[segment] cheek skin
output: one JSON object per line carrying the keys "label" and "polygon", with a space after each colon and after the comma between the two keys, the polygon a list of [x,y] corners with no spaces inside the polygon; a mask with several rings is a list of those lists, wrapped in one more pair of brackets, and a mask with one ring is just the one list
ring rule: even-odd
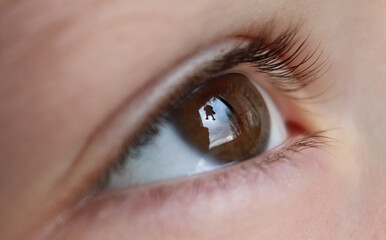
{"label": "cheek skin", "polygon": [[306,149],[287,162],[275,162],[268,166],[264,174],[247,177],[230,178],[233,183],[215,187],[205,186],[205,178],[199,190],[192,194],[194,189],[183,183],[172,184],[161,192],[149,194],[153,190],[136,190],[118,193],[114,196],[107,196],[97,197],[79,207],[68,220],[50,239],[67,239],[71,238],[82,239],[178,239],[308,239],[317,236],[321,239],[331,239],[337,236],[340,222],[342,200],[345,178],[333,170],[334,157],[325,151],[318,149]]}

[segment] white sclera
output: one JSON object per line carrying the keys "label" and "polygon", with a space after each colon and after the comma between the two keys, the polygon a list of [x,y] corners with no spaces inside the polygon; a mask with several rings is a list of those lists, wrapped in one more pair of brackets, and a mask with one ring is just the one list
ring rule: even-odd
{"label": "white sclera", "polygon": [[258,89],[264,100],[269,112],[271,125],[269,137],[269,140],[266,147],[265,151],[269,150],[279,145],[284,142],[288,136],[287,130],[285,126],[285,124],[282,117],[275,104],[268,94],[260,87],[256,85],[255,85],[257,89]]}
{"label": "white sclera", "polygon": [[112,174],[108,184],[107,189],[117,189],[132,185],[180,177],[218,168],[221,165],[208,156],[206,156],[187,144],[185,140],[184,141],[170,122],[159,126],[159,131],[149,143],[139,149],[140,153],[138,157],[127,159],[124,166]]}
{"label": "white sclera", "polygon": [[[124,188],[129,186],[187,176],[211,170],[228,165],[215,160],[209,156],[198,151],[185,140],[181,136],[170,122],[166,122],[158,125],[159,132],[154,135],[153,139],[146,144],[138,149],[140,154],[133,158],[126,159],[125,164],[120,168],[111,172],[109,182],[107,183],[106,190],[111,190]],[[282,118],[273,101],[264,90],[257,86],[257,89],[264,99],[270,115],[271,125],[268,143],[265,151],[269,150],[281,144],[287,137],[287,132]]]}

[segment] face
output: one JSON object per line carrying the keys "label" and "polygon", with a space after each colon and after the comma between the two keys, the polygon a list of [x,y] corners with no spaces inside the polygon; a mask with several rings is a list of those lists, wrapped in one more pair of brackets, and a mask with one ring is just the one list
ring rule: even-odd
{"label": "face", "polygon": [[75,2],[31,0],[33,1],[0,1],[0,71],[1,75],[0,102],[0,239],[276,239],[382,239],[386,234],[386,178],[385,151],[386,133],[386,61],[384,56],[386,52],[386,6],[381,0],[369,3],[357,1],[264,1],[260,0],[138,1],[104,1],[83,0]]}

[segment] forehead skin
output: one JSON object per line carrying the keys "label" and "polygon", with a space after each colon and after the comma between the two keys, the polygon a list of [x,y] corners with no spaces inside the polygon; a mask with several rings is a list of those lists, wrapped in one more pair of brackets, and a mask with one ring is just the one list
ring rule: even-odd
{"label": "forehead skin", "polygon": [[[358,201],[370,209],[371,214],[382,214],[382,206],[378,199],[385,199],[384,193],[374,185],[375,179],[385,184],[385,177],[381,178],[384,168],[384,146],[386,129],[384,104],[386,95],[385,72],[386,35],[384,30],[386,24],[384,3],[377,1],[367,4],[356,1],[256,1],[249,0],[149,1],[84,1],[31,1],[0,1],[0,160],[0,213],[0,232],[3,240],[20,234],[20,229],[26,232],[40,228],[39,223],[68,207],[63,199],[67,199],[66,189],[57,189],[57,182],[63,178],[95,130],[121,105],[151,80],[160,76],[182,59],[201,48],[223,37],[253,31],[274,20],[278,28],[288,26],[289,22],[300,22],[306,34],[312,30],[313,38],[323,41],[323,47],[329,51],[334,64],[324,78],[338,79],[335,86],[340,95],[334,103],[328,102],[318,107],[335,116],[331,123],[338,120],[357,130],[340,139],[348,142],[338,155],[343,156],[340,167],[345,169],[359,183],[351,191],[367,196]],[[76,185],[68,175],[68,185]],[[370,206],[381,206],[378,213]],[[376,191],[381,197],[372,197]],[[360,187],[372,184],[370,188]]]}

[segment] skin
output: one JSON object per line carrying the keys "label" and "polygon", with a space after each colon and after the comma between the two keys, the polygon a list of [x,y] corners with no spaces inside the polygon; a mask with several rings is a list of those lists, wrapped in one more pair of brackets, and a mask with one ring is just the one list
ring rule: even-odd
{"label": "skin", "polygon": [[[272,239],[383,239],[386,235],[386,166],[385,162],[386,122],[386,31],[386,4],[382,1],[308,1],[212,0],[183,2],[174,0],[160,1],[105,1],[83,0],[72,3],[61,1],[0,1],[0,160],[0,239]],[[298,121],[303,121],[316,129],[334,129],[326,134],[335,140],[325,150],[309,149],[297,158],[298,166],[277,163],[271,166],[272,178],[255,173],[248,181],[241,180],[235,172],[233,181],[221,189],[208,183],[192,195],[189,179],[166,183],[163,193],[154,194],[157,183],[143,189],[122,190],[118,194],[84,198],[87,189],[98,181],[94,173],[106,167],[106,158],[114,146],[123,140],[124,134],[132,134],[146,115],[128,113],[132,104],[147,97],[143,93],[151,81],[167,73],[178,63],[220,39],[260,29],[273,20],[278,31],[287,27],[289,22],[300,23],[299,36],[306,36],[311,32],[310,47],[320,44],[329,57],[330,67],[317,83],[303,91],[310,94],[323,87],[331,86],[326,95],[310,104],[304,104]],[[212,180],[209,173],[203,176],[203,182]],[[285,101],[277,100],[280,106]]]}

